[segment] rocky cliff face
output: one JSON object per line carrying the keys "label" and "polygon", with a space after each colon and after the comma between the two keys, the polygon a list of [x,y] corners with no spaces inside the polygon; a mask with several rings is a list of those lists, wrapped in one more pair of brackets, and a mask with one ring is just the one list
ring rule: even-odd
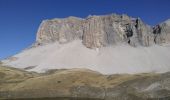
{"label": "rocky cliff face", "polygon": [[110,14],[112,15],[96,16],[89,16],[85,19],[78,18],[76,17],[70,17],[62,19],[58,19],[46,20],[43,21],[40,26],[37,33],[36,45],[39,45],[57,41],[60,43],[66,43],[72,41],[76,39],[80,39],[85,46],[89,48],[98,48],[109,45],[112,45],[123,42],[129,43],[130,45],[135,46],[141,45],[144,46],[149,46],[153,44],[159,44],[163,43],[168,42],[170,41],[170,21],[167,21],[156,26],[152,28],[152,27],[146,24],[139,18],[133,18],[126,15],[122,15]]}
{"label": "rocky cliff face", "polygon": [[155,43],[159,44],[163,43],[170,42],[170,20],[168,20],[160,24],[155,26],[156,27],[153,27],[154,41]]}
{"label": "rocky cliff face", "polygon": [[74,17],[70,17],[65,19],[60,19],[46,20],[42,21],[42,22],[39,28],[37,33],[37,37],[36,40],[38,44],[42,44],[51,42],[58,41],[59,43],[63,43],[71,41],[75,39],[81,38],[82,36],[83,31],[82,28],[82,19]]}

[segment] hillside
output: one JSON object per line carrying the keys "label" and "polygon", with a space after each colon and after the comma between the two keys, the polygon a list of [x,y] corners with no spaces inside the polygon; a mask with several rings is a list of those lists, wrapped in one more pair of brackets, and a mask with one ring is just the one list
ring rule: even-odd
{"label": "hillside", "polygon": [[133,74],[122,74],[104,75],[100,73],[91,70],[85,69],[53,70],[47,72],[42,74],[26,72],[25,71],[12,68],[8,67],[0,66],[0,99],[10,99],[10,100],[14,99],[19,100],[21,99],[26,100],[30,99],[43,100],[70,100],[74,99],[83,100],[126,100],[156,100],[160,99],[162,100],[166,100],[170,99],[170,73],[159,74],[153,73]]}

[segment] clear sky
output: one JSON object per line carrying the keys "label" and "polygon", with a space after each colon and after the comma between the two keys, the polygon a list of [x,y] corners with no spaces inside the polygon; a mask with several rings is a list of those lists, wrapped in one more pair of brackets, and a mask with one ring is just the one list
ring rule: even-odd
{"label": "clear sky", "polygon": [[143,21],[147,23],[147,24],[154,25],[166,20],[166,19],[170,18],[170,0],[0,0],[0,59],[2,59],[15,54],[19,52],[25,48],[31,45],[35,40],[36,33],[39,25],[43,19],[49,19],[58,17],[61,18],[71,16],[83,17],[87,17],[89,15],[99,15],[115,13],[120,14],[128,14],[129,16],[136,17],[140,17]]}

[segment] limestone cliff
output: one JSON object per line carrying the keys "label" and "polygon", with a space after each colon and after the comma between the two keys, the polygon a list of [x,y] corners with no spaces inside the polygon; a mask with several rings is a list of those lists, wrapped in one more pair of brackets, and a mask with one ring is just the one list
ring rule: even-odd
{"label": "limestone cliff", "polygon": [[170,20],[168,20],[160,24],[155,26],[156,27],[153,27],[154,41],[154,42],[158,44],[170,42]]}
{"label": "limestone cliff", "polygon": [[57,41],[60,43],[66,43],[76,39],[80,39],[85,46],[89,48],[98,48],[109,45],[112,45],[123,42],[128,43],[133,46],[137,46],[140,45],[145,46],[149,46],[156,43],[156,44],[160,44],[166,42],[168,42],[170,39],[169,21],[167,21],[156,26],[152,28],[152,27],[146,24],[139,18],[133,18],[126,15],[122,15],[113,14],[109,15],[97,16],[88,16],[88,17],[84,19],[75,17],[70,17],[61,19],[43,20],[37,32],[36,45],[39,45]]}
{"label": "limestone cliff", "polygon": [[37,43],[43,44],[46,43],[57,41],[61,43],[63,43],[71,41],[74,39],[81,38],[82,36],[83,31],[82,28],[82,22],[81,20],[83,19],[72,17],[71,17],[64,19],[60,19],[46,20],[42,21],[42,22],[39,28],[37,33],[37,37],[36,39]]}

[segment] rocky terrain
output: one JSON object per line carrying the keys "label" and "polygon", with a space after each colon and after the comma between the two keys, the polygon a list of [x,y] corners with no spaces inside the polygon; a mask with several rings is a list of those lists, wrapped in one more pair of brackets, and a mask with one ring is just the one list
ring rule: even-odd
{"label": "rocky terrain", "polygon": [[87,18],[83,19],[75,17],[71,17],[60,19],[44,20],[41,24],[39,28],[37,33],[36,44],[39,45],[57,41],[60,43],[67,43],[76,39],[80,39],[85,46],[89,48],[99,48],[105,46],[112,45],[123,42],[129,43],[130,45],[135,46],[141,45],[144,46],[150,46],[154,44],[160,44],[165,43],[170,41],[170,20],[168,20],[153,27],[150,26],[146,24],[139,18],[133,18],[126,15],[122,15],[113,14],[109,15],[97,16],[88,16]]}
{"label": "rocky terrain", "polygon": [[155,73],[127,74],[122,74],[104,75],[100,73],[91,70],[85,69],[71,69],[67,70],[65,69],[55,70],[51,70],[45,73],[40,74],[36,73],[28,72],[21,70],[4,66],[1,65],[0,70],[0,99],[6,99],[27,100],[31,99],[40,100],[170,100],[170,74],[169,72],[162,74]]}

